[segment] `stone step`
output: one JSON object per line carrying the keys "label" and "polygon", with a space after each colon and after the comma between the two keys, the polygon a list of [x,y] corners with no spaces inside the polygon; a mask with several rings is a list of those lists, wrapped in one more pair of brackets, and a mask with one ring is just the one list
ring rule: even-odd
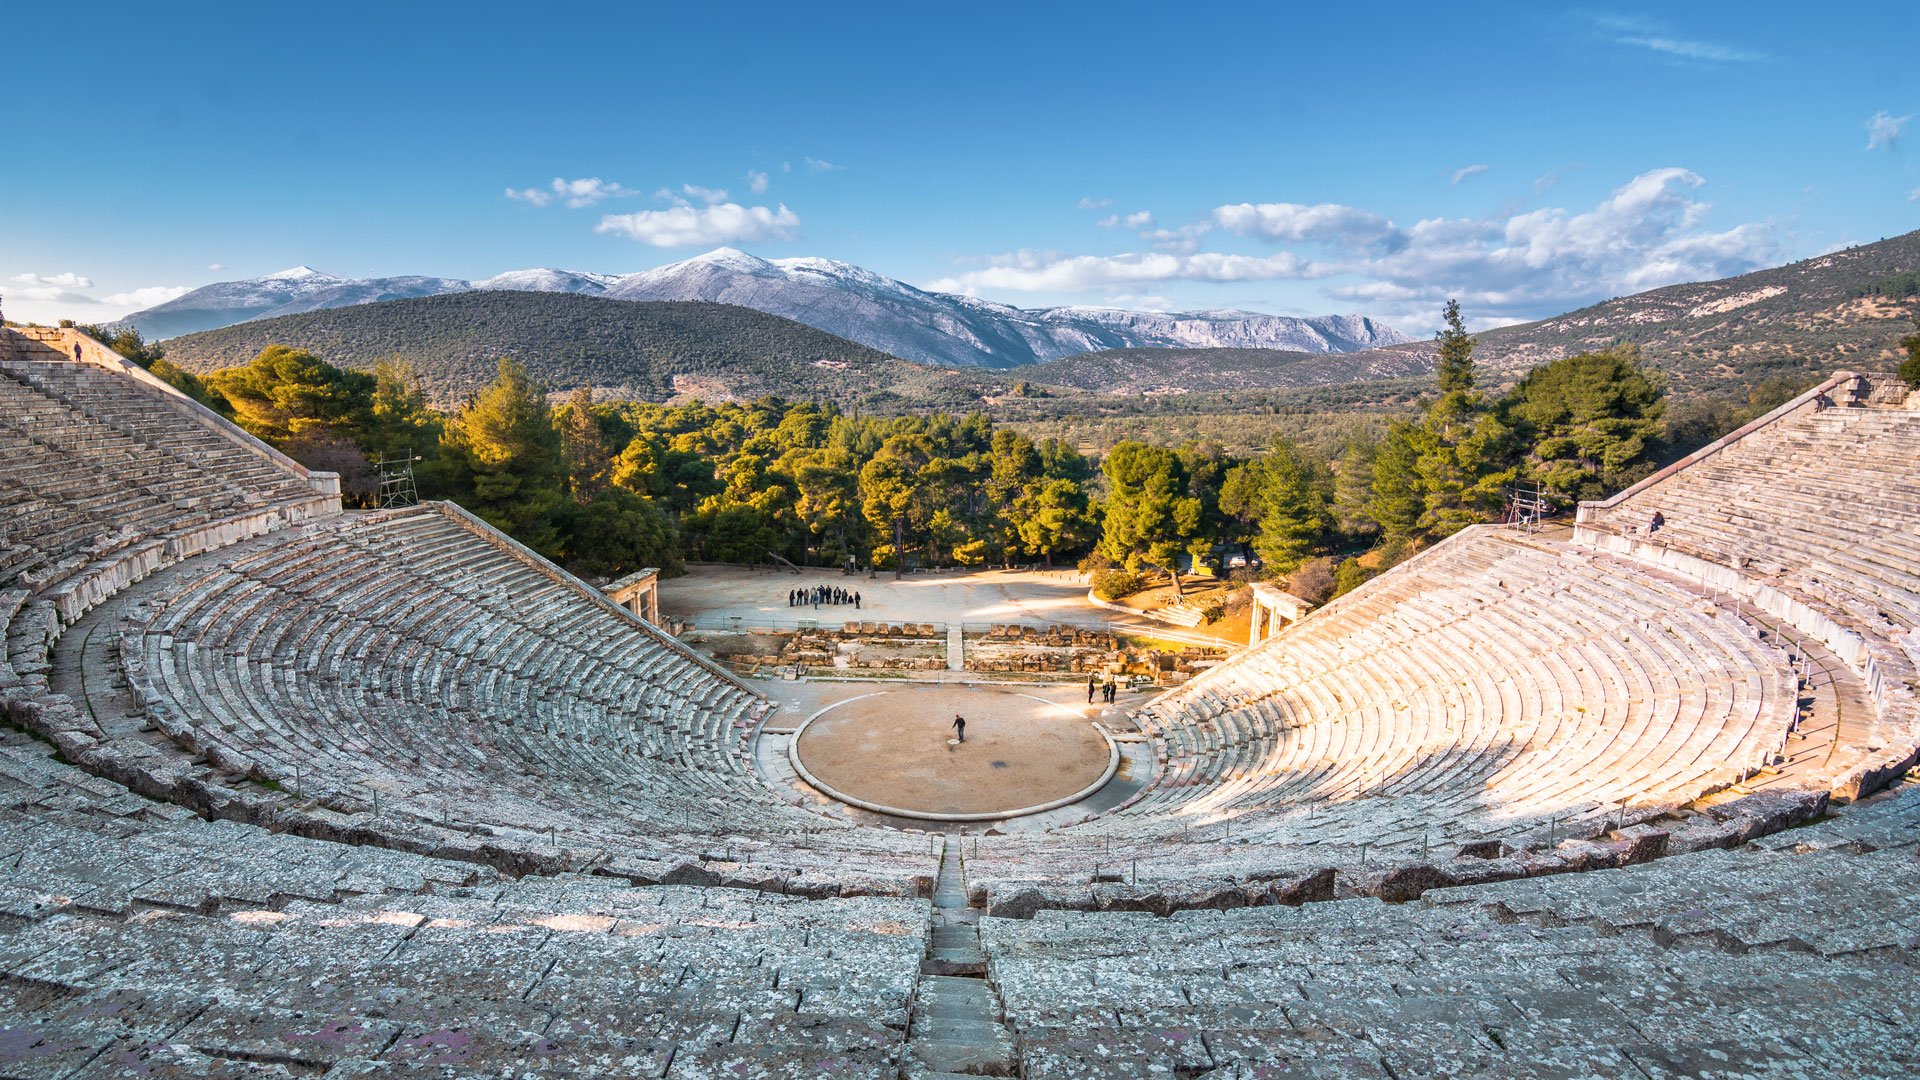
{"label": "stone step", "polygon": [[909,1043],[911,1057],[930,1069],[979,1076],[1012,1076],[1015,1063],[1015,1049],[1012,1041],[1003,1028],[994,1028],[1000,1035],[992,1039],[916,1038]]}
{"label": "stone step", "polygon": [[920,980],[916,994],[916,1001],[936,1000],[953,1003],[969,1003],[988,1010],[994,1009],[995,999],[991,986],[983,980],[970,978],[939,976],[927,976]]}

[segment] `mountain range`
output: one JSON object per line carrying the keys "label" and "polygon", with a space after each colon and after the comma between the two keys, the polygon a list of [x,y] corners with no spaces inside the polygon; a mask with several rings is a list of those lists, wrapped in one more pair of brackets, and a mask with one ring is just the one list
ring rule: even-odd
{"label": "mountain range", "polygon": [[208,285],[119,321],[150,339],[164,339],[260,319],[376,302],[475,291],[518,291],[564,293],[634,301],[698,301],[731,304],[787,318],[895,356],[939,367],[1012,368],[1092,351],[1132,348],[1258,348],[1318,354],[1349,352],[1408,342],[1407,336],[1362,315],[1299,318],[1236,310],[1165,313],[1086,307],[1024,309],[953,294],[926,291],[851,264],[816,258],[765,260],[729,247],[680,262],[623,276],[545,269],[511,271],[478,281],[423,276],[347,279],[301,266],[262,277]]}
{"label": "mountain range", "polygon": [[[1920,230],[1725,279],[1676,285],[1608,300],[1543,320],[1475,333],[1475,364],[1489,386],[1512,381],[1536,365],[1572,354],[1623,345],[1636,346],[1649,364],[1665,373],[1674,392],[1682,395],[1742,392],[1772,377],[1804,381],[1843,369],[1890,370],[1904,354],[1899,341],[1915,331],[1920,312]],[[1423,377],[1431,369],[1436,348],[1431,340],[1330,355],[1228,348],[1110,350],[1062,358],[1021,371],[1022,379],[1107,394],[1165,394],[1203,388],[1223,390],[1302,387]]]}

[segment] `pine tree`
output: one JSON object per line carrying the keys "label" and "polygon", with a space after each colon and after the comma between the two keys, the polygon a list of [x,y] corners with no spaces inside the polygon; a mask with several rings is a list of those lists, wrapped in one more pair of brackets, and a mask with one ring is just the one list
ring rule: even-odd
{"label": "pine tree", "polygon": [[573,391],[561,413],[560,427],[562,451],[574,500],[581,505],[589,502],[607,487],[612,455],[602,437],[599,425],[591,407],[591,387],[580,387]]}
{"label": "pine tree", "polygon": [[1509,418],[1521,442],[1531,447],[1525,458],[1525,471],[1557,494],[1574,500],[1597,498],[1635,482],[1652,471],[1666,405],[1659,374],[1640,366],[1638,350],[1628,346],[1615,350],[1571,356],[1533,368],[1503,400],[1500,411]]}
{"label": "pine tree", "polygon": [[492,524],[546,555],[558,552],[560,534],[554,517],[564,501],[562,483],[566,472],[558,433],[542,390],[515,360],[501,359],[496,380],[463,409],[449,433],[450,448],[465,461],[472,492],[468,507]]}
{"label": "pine tree", "polygon": [[1446,328],[1435,336],[1440,348],[1436,366],[1440,397],[1428,407],[1423,427],[1414,440],[1417,456],[1414,466],[1423,505],[1417,531],[1431,537],[1443,537],[1484,519],[1500,505],[1516,471],[1510,463],[1512,434],[1505,423],[1488,409],[1486,399],[1474,389],[1473,341],[1466,331],[1457,300],[1450,300],[1443,313]]}
{"label": "pine tree", "polygon": [[1457,299],[1449,299],[1442,315],[1447,327],[1435,334],[1439,352],[1436,363],[1439,388],[1442,394],[1471,391],[1475,385],[1472,367],[1473,341],[1465,329]]}

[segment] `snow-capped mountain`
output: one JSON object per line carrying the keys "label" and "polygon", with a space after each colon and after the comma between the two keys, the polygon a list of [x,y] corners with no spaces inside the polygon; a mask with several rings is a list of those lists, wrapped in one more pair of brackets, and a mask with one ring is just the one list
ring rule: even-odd
{"label": "snow-capped mountain", "polygon": [[786,317],[908,359],[947,366],[1015,367],[1088,351],[1133,347],[1221,347],[1268,348],[1320,353],[1353,351],[1410,340],[1394,330],[1362,316],[1335,316],[1306,319],[1239,311],[1167,314],[1084,307],[1024,309],[958,295],[925,291],[850,264],[815,258],[765,260],[728,247],[689,260],[626,276],[606,295],[632,300],[706,300],[740,305]]}
{"label": "snow-capped mountain", "polygon": [[732,304],[782,316],[904,358],[942,366],[1015,367],[1084,352],[1120,348],[1268,348],[1317,353],[1347,352],[1410,340],[1394,330],[1360,315],[1304,319],[1242,311],[1159,313],[1087,307],[1024,309],[952,294],[925,291],[851,264],[816,258],[765,260],[728,247],[680,262],[623,276],[544,269],[511,271],[479,281],[424,277],[340,279],[301,267],[260,278],[210,285],[121,320],[151,338],[161,338],[260,318],[352,304],[470,290],[569,292],[635,301],[694,300]]}
{"label": "snow-capped mountain", "polygon": [[368,279],[345,279],[329,275],[303,265],[258,278],[208,285],[157,306],[126,316],[119,324],[136,328],[147,338],[158,339],[275,316],[334,307],[468,290],[474,286],[458,279],[414,276]]}
{"label": "snow-capped mountain", "polygon": [[472,288],[480,290],[499,290],[578,293],[588,295],[601,295],[621,280],[620,276],[568,271],[548,268],[538,268],[526,270],[508,271],[490,278],[472,282]]}

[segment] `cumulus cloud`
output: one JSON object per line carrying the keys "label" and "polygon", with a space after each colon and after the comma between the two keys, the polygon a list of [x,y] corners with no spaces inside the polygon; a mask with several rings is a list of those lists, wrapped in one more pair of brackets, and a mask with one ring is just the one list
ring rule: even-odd
{"label": "cumulus cloud", "polygon": [[1758,62],[1769,59],[1767,54],[1712,42],[1683,38],[1675,35],[1665,26],[1652,20],[1629,16],[1600,16],[1595,18],[1595,25],[1615,43],[1644,49],[1675,58],[1716,63]]}
{"label": "cumulus cloud", "polygon": [[769,185],[769,177],[766,172],[749,169],[746,175],[750,190],[756,194],[764,193]]}
{"label": "cumulus cloud", "polygon": [[1290,252],[1261,256],[1226,254],[1129,253],[1107,256],[1078,256],[1024,250],[988,258],[986,267],[930,282],[926,287],[932,290],[973,294],[983,289],[1031,292],[1075,292],[1171,281],[1234,282],[1317,277],[1327,272]]}
{"label": "cumulus cloud", "polygon": [[12,276],[4,292],[10,317],[49,322],[64,318],[73,318],[85,322],[106,321],[177,298],[190,290],[183,286],[153,286],[97,297],[86,292],[94,287],[93,279],[71,271],[51,274],[25,273]]}
{"label": "cumulus cloud", "polygon": [[70,272],[63,272],[58,274],[45,275],[34,273],[24,273],[13,276],[12,280],[26,286],[40,286],[85,289],[94,287],[92,280],[85,276]]}
{"label": "cumulus cloud", "polygon": [[1212,226],[1210,222],[1199,222],[1172,228],[1155,228],[1144,230],[1139,233],[1140,238],[1147,241],[1156,251],[1186,253],[1197,251],[1200,245],[1200,237],[1211,230]]}
{"label": "cumulus cloud", "polygon": [[1452,173],[1451,184],[1456,186],[1470,177],[1489,171],[1490,165],[1482,163],[1476,163],[1459,168]]}
{"label": "cumulus cloud", "polygon": [[1081,210],[1104,209],[1112,206],[1113,200],[1109,198],[1081,197],[1076,204],[1076,209]]}
{"label": "cumulus cloud", "polygon": [[1893,116],[1886,110],[1880,110],[1865,123],[1869,138],[1865,148],[1869,151],[1880,148],[1892,149],[1896,144],[1904,128],[1913,118],[1912,114],[1897,117]]}
{"label": "cumulus cloud", "polygon": [[154,286],[109,295],[100,299],[99,303],[129,312],[141,310],[176,299],[190,291],[186,286]]}
{"label": "cumulus cloud", "polygon": [[1576,214],[1560,208],[1541,209],[1501,219],[1429,219],[1407,228],[1393,252],[1340,267],[1367,280],[1330,289],[1331,297],[1369,302],[1382,314],[1424,311],[1452,296],[1485,318],[1538,318],[1608,298],[1686,281],[1727,277],[1768,264],[1779,255],[1773,228],[1765,224],[1743,224],[1717,233],[1699,228],[1711,205],[1692,196],[1706,181],[1683,168],[1661,168],[1636,176],[1590,210]]}
{"label": "cumulus cloud", "polygon": [[811,157],[805,157],[803,161],[806,168],[809,172],[818,173],[837,171],[843,170],[843,166]]}
{"label": "cumulus cloud", "polygon": [[[1673,167],[1650,170],[1623,183],[1597,204],[1585,209],[1548,208],[1471,218],[1430,218],[1402,228],[1375,211],[1340,204],[1242,203],[1219,206],[1206,221],[1140,233],[1158,251],[1103,255],[1024,251],[994,256],[927,287],[967,293],[1144,294],[1173,282],[1213,283],[1332,278],[1324,296],[1357,303],[1376,316],[1418,324],[1431,320],[1447,297],[1459,297],[1478,328],[1549,316],[1612,297],[1682,282],[1733,276],[1779,260],[1776,230],[1770,223],[1748,223],[1718,230],[1705,227],[1711,207],[1699,194],[1706,181],[1688,169]],[[1263,256],[1198,252],[1198,237],[1213,228],[1287,247]]]}
{"label": "cumulus cloud", "polygon": [[1241,203],[1218,207],[1213,212],[1213,220],[1223,228],[1240,235],[1278,242],[1303,242],[1359,250],[1390,242],[1398,235],[1390,219],[1376,213],[1341,204]]}
{"label": "cumulus cloud", "polygon": [[206,266],[206,269],[210,271],[219,271],[224,269],[224,265],[216,262],[217,263],[211,263]]}
{"label": "cumulus cloud", "polygon": [[746,207],[726,201],[697,207],[683,202],[671,208],[620,215],[605,215],[595,227],[595,232],[624,236],[655,247],[701,246],[792,239],[800,225],[799,217],[783,204],[771,209],[765,206]]}
{"label": "cumulus cloud", "polygon": [[687,197],[709,204],[724,202],[728,199],[729,194],[725,189],[709,188],[692,184],[683,184],[681,190]]}
{"label": "cumulus cloud", "polygon": [[506,198],[526,202],[537,207],[546,207],[558,201],[571,208],[583,208],[607,199],[636,196],[639,192],[616,183],[603,181],[596,177],[569,180],[555,176],[546,188],[505,189]]}

